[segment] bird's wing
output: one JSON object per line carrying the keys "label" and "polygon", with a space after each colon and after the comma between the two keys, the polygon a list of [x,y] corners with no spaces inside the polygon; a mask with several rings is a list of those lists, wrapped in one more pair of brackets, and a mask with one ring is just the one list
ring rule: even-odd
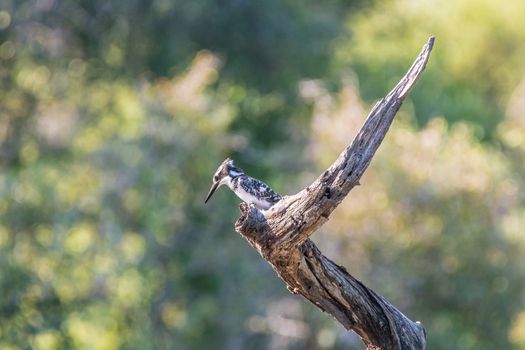
{"label": "bird's wing", "polygon": [[263,182],[257,179],[249,177],[250,176],[245,176],[240,183],[241,186],[245,191],[250,192],[260,198],[268,201],[272,203],[276,203],[282,199],[282,197],[271,189],[270,187]]}

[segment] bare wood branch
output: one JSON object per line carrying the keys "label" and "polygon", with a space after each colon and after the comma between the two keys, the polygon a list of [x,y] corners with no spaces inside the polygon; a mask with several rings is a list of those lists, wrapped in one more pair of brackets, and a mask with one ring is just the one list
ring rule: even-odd
{"label": "bare wood branch", "polygon": [[322,310],[332,315],[344,326],[360,335],[368,349],[424,349],[426,344],[425,330],[419,322],[412,322],[385,299],[367,287],[348,273],[345,268],[336,264],[324,256],[309,238],[318,228],[328,220],[330,214],[358,183],[382,141],[402,103],[424,70],[434,44],[434,37],[431,37],[406,74],[389,94],[375,105],[358,134],[332,165],[309,186],[295,195],[287,196],[265,213],[241,204],[241,216],[236,224],[236,230],[247,239],[272,266],[293,293],[302,295]]}

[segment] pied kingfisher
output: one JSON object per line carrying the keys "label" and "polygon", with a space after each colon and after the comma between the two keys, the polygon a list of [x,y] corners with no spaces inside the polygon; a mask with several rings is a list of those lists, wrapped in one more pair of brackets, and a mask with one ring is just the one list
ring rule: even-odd
{"label": "pied kingfisher", "polygon": [[253,178],[246,175],[242,169],[235,167],[232,160],[227,158],[218,168],[213,177],[213,184],[205,200],[206,204],[218,187],[226,185],[240,198],[249,205],[252,205],[259,209],[266,210],[282,199],[282,197],[273,191],[271,188],[261,181]]}

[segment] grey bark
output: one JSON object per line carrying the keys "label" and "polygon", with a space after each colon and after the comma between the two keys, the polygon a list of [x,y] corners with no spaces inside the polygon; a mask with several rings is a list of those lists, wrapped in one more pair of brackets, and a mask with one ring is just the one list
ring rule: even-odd
{"label": "grey bark", "polygon": [[424,70],[434,43],[434,37],[431,37],[423,48],[406,74],[387,96],[375,105],[358,134],[332,165],[309,186],[295,195],[287,196],[267,211],[261,211],[241,203],[241,216],[236,223],[236,230],[249,241],[270,264],[287,285],[288,289],[295,294],[300,294],[323,311],[333,316],[347,329],[356,332],[362,339],[368,349],[426,349],[426,334],[422,323],[412,321],[385,299],[348,273],[344,267],[338,265],[324,256],[309,238],[321,225],[327,222],[331,213],[359,181],[383,139],[402,103]]}

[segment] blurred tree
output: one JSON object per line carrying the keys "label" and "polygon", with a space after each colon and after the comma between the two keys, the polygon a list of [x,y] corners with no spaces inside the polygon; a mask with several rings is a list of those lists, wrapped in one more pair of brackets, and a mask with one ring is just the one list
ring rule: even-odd
{"label": "blurred tree", "polygon": [[361,79],[359,86],[366,101],[379,98],[386,92],[411,61],[410,53],[418,50],[418,43],[425,40],[430,34],[436,35],[442,44],[436,52],[436,60],[429,67],[428,76],[414,93],[413,100],[417,121],[423,126],[431,117],[445,117],[449,122],[468,121],[476,125],[475,132],[478,137],[492,137],[496,126],[502,119],[508,98],[525,73],[525,66],[522,62],[525,55],[525,47],[516,44],[525,41],[525,23],[518,19],[525,10],[525,3],[521,1],[510,1],[503,4],[488,0],[479,1],[465,0],[450,2],[434,1],[401,0],[379,2],[372,9],[356,13],[348,19],[348,25],[353,34],[351,40],[341,42],[337,49],[339,64],[335,66],[338,73],[350,63]]}

